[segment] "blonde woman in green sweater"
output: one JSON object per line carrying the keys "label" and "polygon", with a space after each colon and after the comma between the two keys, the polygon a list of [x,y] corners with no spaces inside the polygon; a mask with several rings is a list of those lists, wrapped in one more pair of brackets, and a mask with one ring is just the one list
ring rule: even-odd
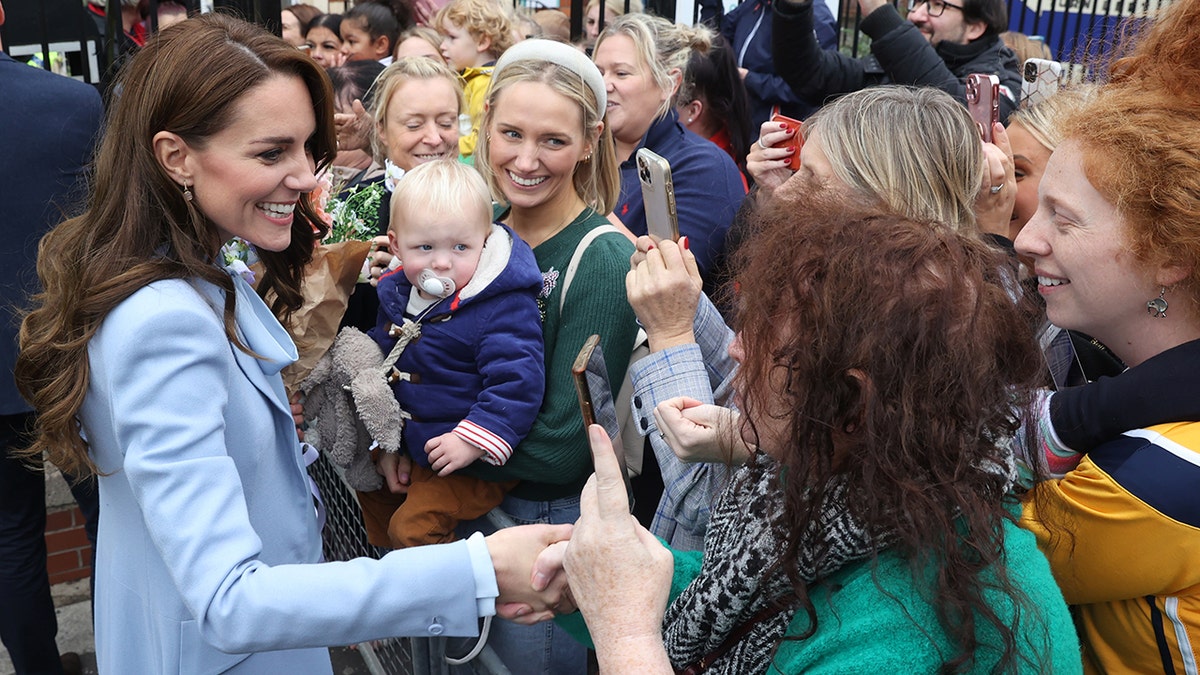
{"label": "blonde woman in green sweater", "polygon": [[[599,334],[612,383],[622,382],[638,326],[625,295],[625,277],[634,248],[629,239],[614,230],[599,235],[587,245],[566,297],[562,297],[565,272],[582,239],[597,227],[606,227],[620,187],[612,137],[603,120],[607,98],[600,72],[581,53],[564,44],[536,39],[524,41],[506,52],[495,67],[482,122],[485,139],[478,147],[476,161],[497,200],[507,205],[499,219],[531,246],[545,278],[541,297],[547,380],[543,405],[528,437],[515,448],[505,470],[522,481],[500,507],[519,522],[573,523],[579,513],[579,494],[593,467],[580,416],[569,368],[588,335]],[[584,673],[586,666],[584,649],[549,624],[529,627],[500,621],[493,628],[492,646],[513,673]],[[471,473],[486,479],[493,468],[476,464]]]}

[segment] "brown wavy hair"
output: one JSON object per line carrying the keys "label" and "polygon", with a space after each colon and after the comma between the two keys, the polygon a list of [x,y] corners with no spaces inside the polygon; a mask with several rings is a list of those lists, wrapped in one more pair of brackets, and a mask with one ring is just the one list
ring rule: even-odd
{"label": "brown wavy hair", "polygon": [[[828,486],[837,476],[846,479],[853,495],[846,507],[872,533],[894,533],[890,547],[911,562],[914,579],[933,578],[932,598],[943,629],[956,653],[946,655],[942,671],[957,672],[975,667],[979,625],[988,625],[1000,635],[998,672],[1016,670],[1021,657],[1011,616],[998,614],[985,599],[984,591],[995,588],[1024,604],[1024,596],[1004,571],[1002,521],[1014,519],[1005,500],[1010,452],[999,442],[1014,435],[1041,366],[1027,310],[1013,300],[1011,272],[1004,254],[946,224],[914,221],[900,216],[858,212],[820,190],[810,196],[773,201],[758,214],[759,224],[737,257],[739,296],[737,322],[744,361],[735,378],[746,423],[762,449],[786,467],[784,520],[788,544],[777,564],[792,574],[792,583],[815,632],[816,619],[806,585],[794,572],[801,547],[814,545],[804,533],[817,523]],[[830,551],[816,550],[818,560]]]}
{"label": "brown wavy hair", "polygon": [[1165,8],[1156,23],[1130,34],[1119,51],[1124,55],[1111,64],[1108,81],[1091,101],[1064,122],[1064,138],[1078,142],[1084,155],[1083,170],[1090,183],[1123,214],[1127,227],[1125,234],[1134,255],[1148,266],[1179,267],[1191,270],[1172,290],[1185,296],[1194,308],[1200,307],[1200,204],[1200,47],[1200,2],[1176,2]]}
{"label": "brown wavy hair", "polygon": [[[233,282],[212,263],[222,243],[215,224],[183,197],[180,188],[155,158],[152,140],[157,131],[172,131],[197,148],[231,123],[237,103],[245,93],[275,74],[299,76],[310,94],[317,125],[308,147],[319,169],[330,163],[336,150],[331,86],[323,71],[307,55],[259,27],[225,15],[209,13],[170,27],[153,37],[124,68],[116,86],[119,93],[94,162],[93,182],[85,212],[56,226],[40,243],[37,269],[42,288],[20,328],[20,353],[15,368],[16,385],[38,413],[37,436],[25,455],[35,457],[44,452],[63,470],[81,477],[95,471],[76,418],[87,391],[89,378],[88,343],[109,312],[138,289],[162,279],[197,278],[225,289],[224,323],[227,337],[242,348],[235,335]],[[301,196],[296,209],[290,245],[282,252],[258,251],[265,270],[258,289],[284,323],[301,304],[300,288],[304,266],[311,260],[316,237],[327,231],[306,194]]]}

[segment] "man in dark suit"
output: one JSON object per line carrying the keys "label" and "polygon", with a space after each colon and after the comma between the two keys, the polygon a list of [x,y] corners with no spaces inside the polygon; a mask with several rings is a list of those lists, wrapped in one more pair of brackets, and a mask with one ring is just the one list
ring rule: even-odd
{"label": "man in dark suit", "polygon": [[[10,456],[10,449],[22,446],[33,422],[32,408],[18,394],[12,375],[17,349],[18,307],[23,306],[36,287],[35,262],[38,241],[46,230],[83,202],[85,172],[102,119],[100,96],[91,86],[20,63],[0,51],[0,242],[0,353],[0,609],[0,635],[18,674],[64,673],[55,641],[57,626],[47,575],[45,536],[45,475],[31,470]],[[90,521],[94,540],[96,497],[91,481],[71,487]],[[4,7],[0,2],[0,25],[4,22]]]}

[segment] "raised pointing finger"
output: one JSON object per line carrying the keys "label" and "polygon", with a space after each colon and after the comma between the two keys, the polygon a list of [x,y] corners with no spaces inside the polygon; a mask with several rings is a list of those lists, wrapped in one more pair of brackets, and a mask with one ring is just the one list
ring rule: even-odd
{"label": "raised pointing finger", "polygon": [[588,427],[589,442],[595,469],[595,481],[598,516],[604,520],[619,519],[623,522],[627,522],[629,515],[629,502],[619,464],[614,451],[612,443],[603,427],[597,424]]}

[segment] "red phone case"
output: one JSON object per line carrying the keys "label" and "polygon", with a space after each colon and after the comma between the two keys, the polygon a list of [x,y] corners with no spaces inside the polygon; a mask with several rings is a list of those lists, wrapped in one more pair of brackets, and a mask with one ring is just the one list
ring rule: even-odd
{"label": "red phone case", "polygon": [[801,165],[800,156],[800,151],[803,145],[803,138],[801,132],[802,122],[786,116],[776,113],[771,117],[771,121],[781,123],[793,132],[792,136],[785,142],[784,147],[794,147],[794,152],[789,158],[788,168],[794,171],[798,171]]}

